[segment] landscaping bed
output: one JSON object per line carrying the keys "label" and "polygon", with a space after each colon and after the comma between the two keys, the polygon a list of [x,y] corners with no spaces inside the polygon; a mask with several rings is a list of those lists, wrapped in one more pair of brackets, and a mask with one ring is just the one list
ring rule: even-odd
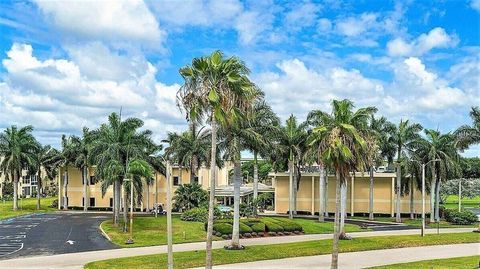
{"label": "landscaping bed", "polygon": [[[245,238],[269,236],[273,236],[296,235],[304,233],[303,228],[301,225],[292,220],[283,218],[273,218],[265,217],[263,218],[248,218],[240,220],[239,228],[240,236]],[[213,228],[215,235],[224,239],[230,239],[232,235],[233,225],[233,219],[221,219],[214,222]],[[207,224],[205,224],[205,231],[207,227]]]}

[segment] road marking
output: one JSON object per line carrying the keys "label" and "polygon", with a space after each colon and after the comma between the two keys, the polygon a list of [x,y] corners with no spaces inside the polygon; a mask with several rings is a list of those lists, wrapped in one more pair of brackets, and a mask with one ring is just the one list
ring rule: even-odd
{"label": "road marking", "polygon": [[76,242],[72,240],[68,240],[68,241],[65,242],[69,244],[72,245]]}
{"label": "road marking", "polygon": [[0,239],[15,239],[26,238],[26,235],[19,234],[17,235],[12,235],[0,236]]}
{"label": "road marking", "polygon": [[12,243],[8,244],[0,244],[0,257],[3,256],[9,255],[19,251],[22,249],[23,249],[24,245],[23,243]]}

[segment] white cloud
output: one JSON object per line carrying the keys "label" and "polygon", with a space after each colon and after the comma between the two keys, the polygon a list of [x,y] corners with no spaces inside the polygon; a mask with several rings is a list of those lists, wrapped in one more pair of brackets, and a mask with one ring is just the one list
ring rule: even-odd
{"label": "white cloud", "polygon": [[359,16],[353,16],[340,19],[336,20],[336,29],[339,33],[348,37],[354,37],[366,32],[370,31],[372,29],[377,27],[377,22],[378,14],[374,13],[364,13]]}
{"label": "white cloud", "polygon": [[454,35],[450,35],[446,33],[444,29],[440,27],[436,27],[427,33],[422,34],[417,38],[410,42],[408,42],[401,38],[396,38],[392,40],[387,43],[387,51],[390,56],[417,56],[422,55],[426,53],[435,48],[445,48],[452,47],[456,46],[458,42],[458,38]]}
{"label": "white cloud", "polygon": [[34,0],[45,16],[51,21],[55,27],[69,34],[73,37],[84,37],[93,39],[135,42],[142,43],[148,43],[158,45],[165,40],[165,31],[159,28],[158,22],[143,1],[139,0],[123,1],[114,1],[110,0],[100,1],[81,1],[77,0],[67,1],[58,1]]}
{"label": "white cloud", "polygon": [[309,2],[303,2],[298,4],[294,5],[292,9],[286,13],[285,18],[285,22],[288,27],[294,30],[298,30],[302,28],[308,27],[314,24],[316,21],[317,16],[322,7],[318,4]]}
{"label": "white cloud", "polygon": [[479,12],[480,12],[480,0],[471,0],[470,3],[470,7],[475,10]]}
{"label": "white cloud", "polygon": [[[82,47],[68,47],[68,53],[73,56],[69,59],[49,59],[41,60],[36,57],[31,46],[26,44],[14,44],[7,53],[7,58],[2,61],[5,68],[4,81],[0,83],[0,126],[5,127],[12,124],[24,125],[29,124],[35,125],[36,129],[43,132],[43,136],[49,141],[47,132],[59,137],[58,133],[78,133],[83,126],[94,128],[104,121],[109,113],[117,111],[122,107],[125,115],[139,117],[148,122],[148,126],[159,126],[168,125],[170,130],[177,129],[185,126],[185,122],[175,103],[175,96],[179,84],[165,85],[155,80],[156,68],[142,56],[129,54],[123,55],[113,52],[100,44],[95,43]],[[165,135],[165,129],[156,129],[158,137]],[[112,61],[105,66],[101,61]],[[111,64],[112,70],[108,70]]]}
{"label": "white cloud", "polygon": [[318,20],[318,23],[317,28],[319,32],[330,32],[332,28],[332,23],[329,19],[325,18],[322,18]]}

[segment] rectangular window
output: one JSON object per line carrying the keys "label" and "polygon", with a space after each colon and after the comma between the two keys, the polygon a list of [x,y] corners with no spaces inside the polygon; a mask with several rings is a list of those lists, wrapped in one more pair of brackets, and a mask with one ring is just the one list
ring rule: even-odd
{"label": "rectangular window", "polygon": [[90,176],[90,185],[95,185],[96,181],[96,180],[95,176]]}
{"label": "rectangular window", "polygon": [[199,184],[199,180],[198,176],[194,176],[193,179],[193,183]]}
{"label": "rectangular window", "polygon": [[30,177],[26,176],[22,176],[23,185],[24,184],[30,184]]}
{"label": "rectangular window", "polygon": [[36,185],[38,181],[36,180],[38,180],[37,175],[33,175],[32,177],[31,175],[31,185]]}
{"label": "rectangular window", "polygon": [[174,176],[173,179],[173,184],[174,186],[178,186],[179,184],[179,177],[178,176]]}
{"label": "rectangular window", "polygon": [[33,186],[31,187],[31,191],[32,195],[34,193],[36,193],[37,188],[35,187],[37,186]]}
{"label": "rectangular window", "polygon": [[23,195],[26,196],[30,196],[30,187],[23,187]]}
{"label": "rectangular window", "polygon": [[109,201],[109,205],[112,209],[113,207],[113,198],[110,198]]}
{"label": "rectangular window", "polygon": [[93,197],[90,198],[90,202],[89,206],[91,207],[95,207],[95,198]]}

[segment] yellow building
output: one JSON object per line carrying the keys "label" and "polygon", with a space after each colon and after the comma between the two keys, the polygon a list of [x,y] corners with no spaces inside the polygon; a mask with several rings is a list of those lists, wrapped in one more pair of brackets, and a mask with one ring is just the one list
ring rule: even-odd
{"label": "yellow building", "polygon": [[[60,168],[57,178],[59,189],[58,195],[59,205],[59,210],[63,205],[65,196],[68,202],[68,207],[83,207],[83,185],[81,171],[77,168],[70,166],[68,168],[68,178],[65,182],[65,167]],[[112,207],[113,203],[113,186],[109,187],[102,197],[101,182],[97,182],[94,175],[94,168],[89,168],[87,173],[88,175],[87,197],[89,198],[89,208],[103,208],[107,209]],[[148,186],[144,183],[143,194],[143,201],[136,207],[142,210],[147,209],[152,209],[154,204],[166,204],[166,177],[158,172],[154,175],[155,179],[152,185]],[[173,166],[172,171],[173,188],[172,195],[179,185],[190,183],[190,173],[187,169]],[[216,189],[229,184],[228,175],[233,166],[227,163],[222,169],[216,169],[217,176]],[[198,172],[198,177],[192,179],[202,186],[203,189],[208,190],[210,186],[210,169],[206,167],[201,167]]]}
{"label": "yellow building", "polygon": [[[375,214],[389,214],[393,216],[395,211],[395,201],[396,196],[395,191],[395,173],[374,173],[374,197],[373,210]],[[347,178],[347,205],[346,212],[351,215],[362,213],[368,213],[369,201],[369,173],[357,173]],[[297,211],[306,212],[313,214],[318,213],[319,209],[319,172],[311,173],[302,173],[299,187],[297,195]],[[273,186],[275,190],[275,213],[287,213],[289,209],[289,172],[287,172],[269,174],[273,179]],[[328,175],[328,195],[327,212],[335,212],[335,179],[334,175]],[[414,187],[413,196],[414,213],[420,214],[422,209],[421,198],[421,192]],[[410,207],[411,199],[410,195],[401,197],[401,213],[410,213]],[[429,197],[427,194],[426,203],[426,212],[430,212]]]}

